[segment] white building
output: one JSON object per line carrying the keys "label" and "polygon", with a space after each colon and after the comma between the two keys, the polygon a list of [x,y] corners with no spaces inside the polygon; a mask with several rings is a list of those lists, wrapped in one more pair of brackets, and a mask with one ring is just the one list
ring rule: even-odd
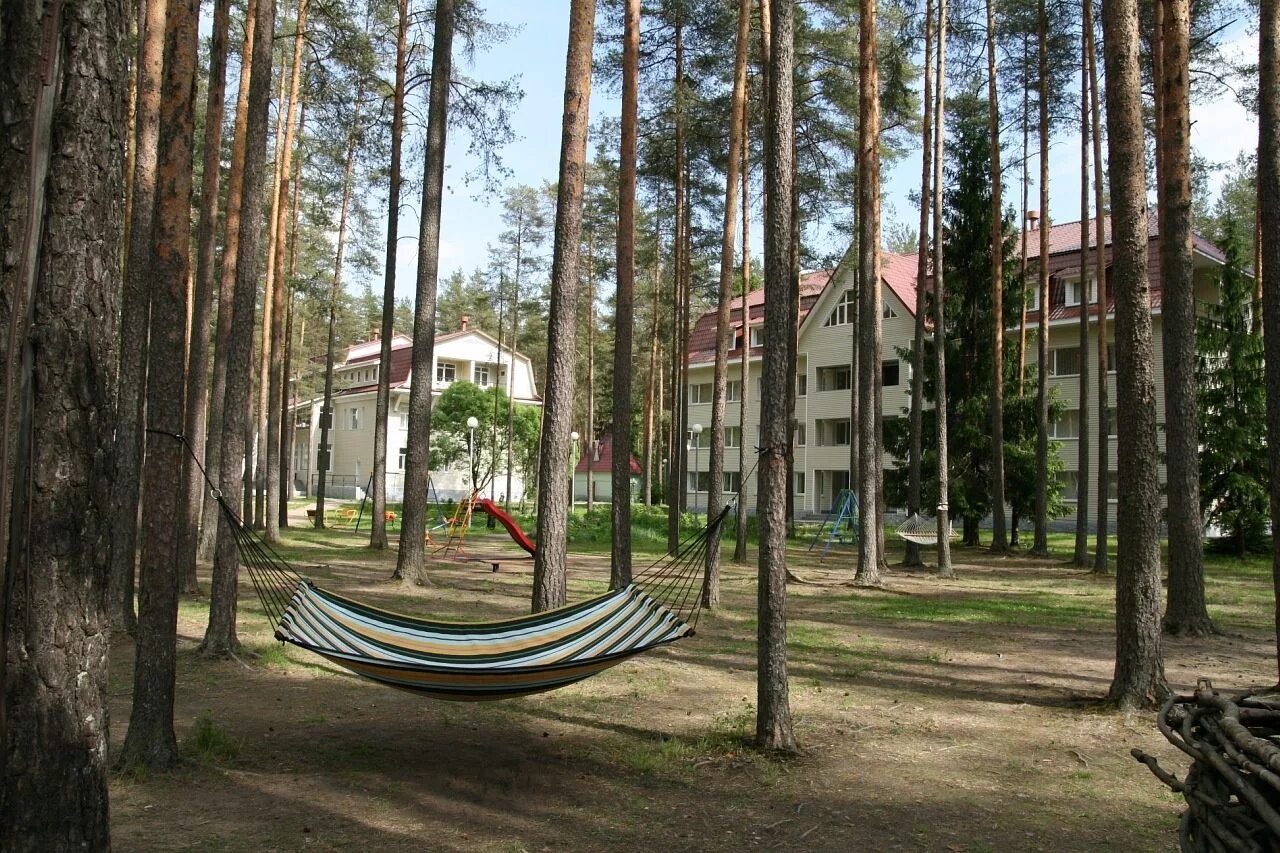
{"label": "white building", "polygon": [[[331,452],[326,494],[343,499],[361,496],[372,472],[377,388],[381,369],[381,342],[376,339],[351,345],[334,367],[333,423],[329,433]],[[434,401],[455,381],[469,381],[483,388],[498,385],[518,404],[541,406],[530,361],[482,331],[468,327],[464,317],[462,330],[436,336],[430,381]],[[403,496],[403,474],[408,432],[409,393],[412,382],[412,339],[399,333],[392,339],[390,363],[390,396],[386,469],[388,500],[399,501]],[[306,495],[314,494],[318,476],[320,425],[323,397],[296,404],[293,461],[294,492]],[[432,481],[440,499],[463,497],[470,491],[469,474],[465,463],[454,468],[432,472]],[[519,471],[512,473],[512,499],[520,499],[525,487]],[[506,470],[495,473],[505,485]]]}

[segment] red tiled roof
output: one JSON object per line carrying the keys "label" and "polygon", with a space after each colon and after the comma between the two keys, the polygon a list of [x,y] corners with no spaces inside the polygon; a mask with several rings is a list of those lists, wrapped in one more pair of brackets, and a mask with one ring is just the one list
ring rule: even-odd
{"label": "red tiled roof", "polygon": [[[715,355],[716,310],[712,308],[699,317],[690,333],[688,363],[694,364],[714,362]],[[800,277],[799,322],[803,321],[834,273],[834,268],[803,273]],[[748,293],[745,298],[748,311],[748,325],[753,325],[764,317],[764,289],[757,289]],[[736,330],[743,326],[743,297],[737,297],[730,303],[730,328]],[[741,348],[736,348],[731,340],[731,357],[741,357]],[[763,347],[752,347],[750,356],[760,356],[763,352]]]}
{"label": "red tiled roof", "polygon": [[914,317],[916,312],[916,282],[918,274],[918,256],[914,253],[904,254],[881,252],[881,277],[883,281],[904,305],[909,313]]}
{"label": "red tiled roof", "polygon": [[[1080,219],[1070,222],[1051,225],[1049,229],[1049,256],[1061,254],[1067,252],[1080,252]],[[1193,233],[1192,238],[1194,249],[1221,263],[1225,263],[1225,255],[1210,241],[1198,234]],[[1027,231],[1027,259],[1040,257],[1040,236],[1038,231]],[[1158,237],[1158,220],[1153,211],[1148,217],[1148,234],[1150,240]],[[1111,245],[1111,224],[1110,217],[1106,216],[1103,223],[1104,235],[1104,245]],[[1089,248],[1096,247],[1096,230],[1095,221],[1092,217],[1089,221]],[[1017,250],[1021,250],[1021,242],[1019,238]]]}
{"label": "red tiled roof", "polygon": [[[575,473],[587,473],[589,459],[592,473],[606,472],[612,470],[613,453],[611,432],[605,432],[600,438],[597,446],[598,452],[598,457],[592,457],[590,445],[585,448],[579,461],[575,467]],[[640,475],[642,470],[633,455],[630,460],[631,475]]]}

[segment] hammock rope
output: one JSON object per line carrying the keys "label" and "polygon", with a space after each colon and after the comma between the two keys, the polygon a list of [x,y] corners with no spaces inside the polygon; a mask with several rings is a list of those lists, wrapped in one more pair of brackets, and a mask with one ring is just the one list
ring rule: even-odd
{"label": "hammock rope", "polygon": [[[277,639],[304,648],[371,680],[441,699],[462,700],[499,699],[545,691],[580,680],[637,654],[694,634],[700,611],[709,541],[718,535],[734,503],[728,504],[702,528],[689,535],[671,555],[658,559],[621,589],[555,610],[489,623],[453,623],[413,618],[381,610],[323,589],[304,576],[241,520],[196,459],[196,463],[215,500]],[[178,440],[196,457],[184,435],[148,430]]]}

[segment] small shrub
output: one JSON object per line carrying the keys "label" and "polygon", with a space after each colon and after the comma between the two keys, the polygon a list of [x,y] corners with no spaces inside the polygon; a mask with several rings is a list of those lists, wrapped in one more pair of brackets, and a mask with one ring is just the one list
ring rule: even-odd
{"label": "small shrub", "polygon": [[187,744],[187,752],[200,761],[215,762],[234,758],[239,754],[241,746],[240,741],[220,727],[208,712],[197,717],[191,737]]}

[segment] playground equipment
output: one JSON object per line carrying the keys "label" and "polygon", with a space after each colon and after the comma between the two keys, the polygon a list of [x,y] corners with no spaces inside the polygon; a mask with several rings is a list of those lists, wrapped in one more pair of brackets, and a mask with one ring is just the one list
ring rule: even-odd
{"label": "playground equipment", "polygon": [[818,562],[825,559],[833,544],[855,544],[858,540],[859,508],[857,497],[851,489],[842,489],[838,494],[832,511],[828,513],[811,541],[807,550],[811,552],[819,542],[824,542]]}
{"label": "playground equipment", "polygon": [[[489,563],[494,573],[498,571],[501,562],[532,559],[536,554],[536,544],[519,525],[512,516],[491,500],[480,496],[478,491],[473,491],[467,500],[460,502],[448,524],[448,533],[445,543],[434,553],[462,561]],[[506,554],[482,556],[469,554],[464,551],[464,541],[476,510],[483,512],[500,523],[509,536],[528,555],[524,557]]]}

